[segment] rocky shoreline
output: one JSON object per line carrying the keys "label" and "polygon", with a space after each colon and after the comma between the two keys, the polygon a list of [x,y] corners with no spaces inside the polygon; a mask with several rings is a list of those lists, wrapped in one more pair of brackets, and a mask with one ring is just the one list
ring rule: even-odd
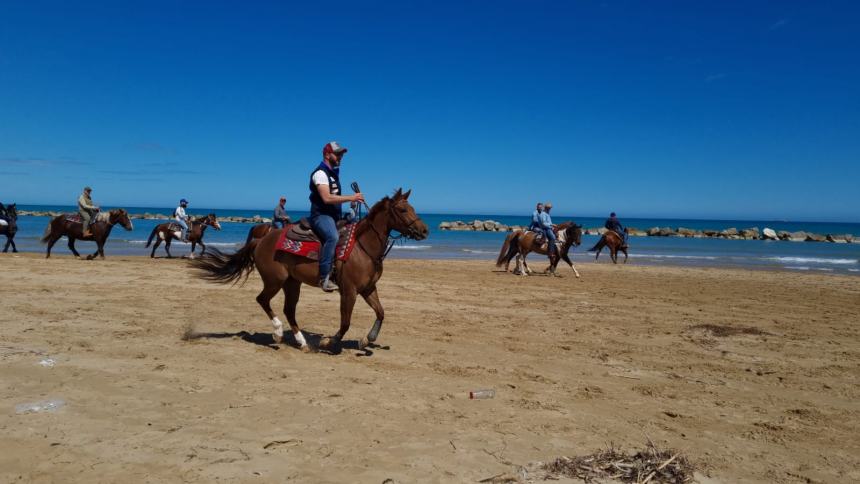
{"label": "rocky shoreline", "polygon": [[[234,216],[218,217],[218,222],[251,223],[249,224],[266,223],[271,223],[272,219],[263,217],[259,215],[255,215],[252,217],[242,217]],[[132,219],[157,220],[171,220],[174,218],[165,214],[152,213],[146,212],[147,213],[136,214],[130,213],[129,216]],[[22,210],[18,212],[18,216],[30,216],[53,217],[63,214],[65,212],[43,211],[30,211]],[[193,218],[204,217],[207,214],[188,214]]]}
{"label": "rocky shoreline", "polygon": [[[850,234],[819,234],[802,231],[793,232],[783,231],[777,231],[767,227],[761,230],[757,227],[738,229],[733,227],[722,230],[699,230],[682,227],[673,228],[669,227],[654,227],[644,230],[629,226],[628,231],[630,236],[673,237],[696,238],[721,238],[735,240],[773,240],[802,242],[860,243],[860,238]],[[465,222],[459,221],[446,221],[439,224],[439,230],[458,231],[490,231],[505,232],[526,229],[522,226],[514,225],[510,226],[493,220]],[[586,235],[603,235],[608,229],[601,228],[584,228],[582,232]]]}

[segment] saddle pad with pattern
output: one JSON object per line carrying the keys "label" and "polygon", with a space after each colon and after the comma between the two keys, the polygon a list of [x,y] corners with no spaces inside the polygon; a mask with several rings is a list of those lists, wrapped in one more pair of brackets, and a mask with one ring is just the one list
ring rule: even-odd
{"label": "saddle pad with pattern", "polygon": [[[292,225],[281,231],[276,247],[276,252],[284,252],[314,260],[319,260],[319,254],[321,247],[319,240],[294,240],[288,236],[291,232]],[[357,224],[347,224],[340,233],[340,238],[336,250],[336,259],[342,261],[347,261],[356,243],[356,230]]]}
{"label": "saddle pad with pattern", "polygon": [[75,223],[82,223],[82,219],[80,214],[78,213],[69,213],[65,214],[65,220]]}

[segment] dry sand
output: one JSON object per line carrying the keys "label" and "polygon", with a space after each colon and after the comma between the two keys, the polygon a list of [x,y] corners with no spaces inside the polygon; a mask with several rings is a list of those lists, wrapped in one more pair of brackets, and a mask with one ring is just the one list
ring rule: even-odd
{"label": "dry sand", "polygon": [[[598,265],[582,267],[583,278],[520,277],[494,272],[491,262],[389,260],[379,289],[387,314],[378,347],[367,354],[348,348],[369,329],[374,315],[361,301],[342,354],[305,354],[290,346],[270,347],[269,324],[254,299],[260,285],[255,273],[244,287],[220,286],[196,280],[182,261],[117,256],[94,262],[11,254],[0,257],[2,296],[0,362],[0,482],[384,482],[474,482],[537,461],[587,453],[612,443],[626,449],[643,447],[647,436],[659,445],[679,449],[719,482],[860,482],[860,326],[860,278],[782,272]],[[334,333],[338,324],[337,298],[305,286],[299,309],[299,318],[309,335]],[[61,397],[67,404],[55,412],[15,414],[16,404]],[[496,389],[493,400],[468,400],[470,389]],[[750,333],[729,334],[698,325],[753,328]],[[204,336],[187,342],[181,338],[189,324]],[[53,369],[38,365],[46,357],[56,361]]]}

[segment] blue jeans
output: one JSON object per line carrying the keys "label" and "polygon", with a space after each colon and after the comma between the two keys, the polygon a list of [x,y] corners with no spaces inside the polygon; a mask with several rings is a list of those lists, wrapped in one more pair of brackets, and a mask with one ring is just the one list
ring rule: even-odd
{"label": "blue jeans", "polygon": [[334,258],[339,235],[334,218],[328,215],[318,215],[309,219],[313,232],[321,239],[322,245],[320,252],[319,267],[320,279],[323,279],[331,273]]}
{"label": "blue jeans", "polygon": [[557,251],[556,240],[557,240],[553,231],[552,228],[544,228],[544,234],[548,242],[548,252],[553,253]]}
{"label": "blue jeans", "polygon": [[280,228],[284,228],[286,225],[286,223],[280,220],[279,220],[276,219],[271,222],[272,227],[276,229]]}
{"label": "blue jeans", "polygon": [[177,219],[176,222],[182,229],[181,233],[181,237],[183,240],[187,238],[187,234],[188,228],[187,223],[182,219]]}

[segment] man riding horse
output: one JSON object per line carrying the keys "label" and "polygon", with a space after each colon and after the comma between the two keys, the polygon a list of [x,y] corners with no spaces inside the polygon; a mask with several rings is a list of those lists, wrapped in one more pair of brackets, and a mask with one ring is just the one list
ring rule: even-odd
{"label": "man riding horse", "polygon": [[557,242],[550,214],[552,207],[552,203],[547,201],[544,205],[544,209],[540,216],[540,224],[547,242],[549,255],[551,260],[556,256],[558,251]]}
{"label": "man riding horse", "polygon": [[334,257],[339,236],[336,222],[342,218],[341,204],[348,202],[364,202],[364,198],[361,193],[345,196],[341,195],[341,186],[339,178],[339,168],[347,149],[339,145],[335,140],[326,144],[323,149],[323,160],[311,174],[309,186],[310,194],[309,198],[311,205],[309,221],[314,232],[320,239],[321,245],[319,260],[319,270],[320,286],[324,292],[332,292],[338,289],[331,277]]}
{"label": "man riding horse", "polygon": [[86,186],[78,199],[78,207],[83,226],[82,229],[82,238],[94,237],[89,227],[93,218],[99,210],[99,207],[94,204],[91,197],[92,187]]}
{"label": "man riding horse", "polygon": [[628,233],[617,218],[615,212],[611,212],[610,216],[605,222],[605,228],[614,232],[618,234],[621,238],[624,246],[626,247],[628,244]]}

